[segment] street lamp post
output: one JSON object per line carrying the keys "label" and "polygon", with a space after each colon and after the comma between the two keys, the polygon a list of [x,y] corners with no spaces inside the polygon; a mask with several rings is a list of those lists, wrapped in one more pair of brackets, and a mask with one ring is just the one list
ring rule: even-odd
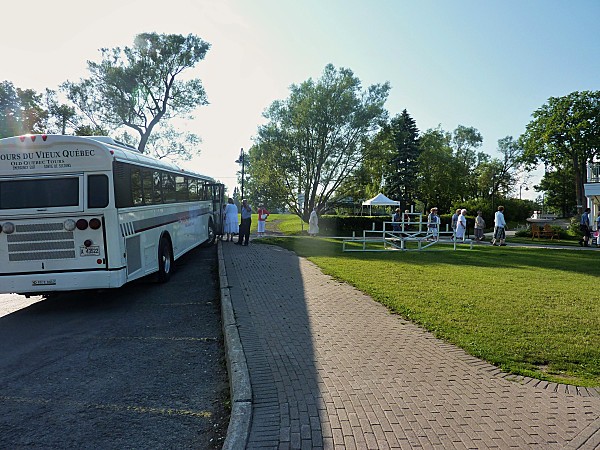
{"label": "street lamp post", "polygon": [[242,165],[241,178],[241,197],[242,201],[245,197],[244,196],[244,179],[245,159],[245,155],[243,149],[244,148],[241,148],[239,157],[235,162]]}
{"label": "street lamp post", "polygon": [[525,187],[525,191],[529,191],[528,186],[526,183],[522,183],[519,187],[519,199],[522,200],[522,188]]}
{"label": "street lamp post", "polygon": [[491,195],[492,211],[492,215],[495,213],[494,208],[494,203],[495,197],[494,199],[495,187],[495,175],[493,172],[492,177],[492,188]]}

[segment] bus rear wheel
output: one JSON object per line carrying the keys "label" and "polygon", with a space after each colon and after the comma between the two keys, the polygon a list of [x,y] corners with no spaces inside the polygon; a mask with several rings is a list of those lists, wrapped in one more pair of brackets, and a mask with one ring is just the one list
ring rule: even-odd
{"label": "bus rear wheel", "polygon": [[204,247],[208,247],[214,244],[216,240],[216,233],[215,229],[214,224],[211,220],[208,225],[207,234],[207,240],[201,245]]}
{"label": "bus rear wheel", "polygon": [[174,265],[173,253],[171,247],[169,239],[163,237],[160,242],[159,246],[158,255],[158,263],[159,267],[158,274],[157,278],[159,283],[163,283],[169,281],[171,276]]}

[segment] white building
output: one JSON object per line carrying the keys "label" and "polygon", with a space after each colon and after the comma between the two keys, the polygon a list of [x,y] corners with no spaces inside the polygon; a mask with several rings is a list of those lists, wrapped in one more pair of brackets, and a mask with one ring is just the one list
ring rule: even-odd
{"label": "white building", "polygon": [[587,201],[587,205],[583,205],[583,207],[590,207],[591,209],[592,218],[596,218],[600,209],[600,163],[592,163],[588,165],[587,172],[587,181],[584,185],[584,191]]}

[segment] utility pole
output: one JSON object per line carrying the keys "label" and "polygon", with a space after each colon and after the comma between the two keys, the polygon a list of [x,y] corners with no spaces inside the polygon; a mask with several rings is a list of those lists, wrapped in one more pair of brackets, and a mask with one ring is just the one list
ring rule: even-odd
{"label": "utility pole", "polygon": [[243,148],[241,148],[239,157],[235,162],[239,164],[241,164],[242,168],[241,173],[241,200],[245,199],[244,194],[244,178],[245,160],[245,156]]}

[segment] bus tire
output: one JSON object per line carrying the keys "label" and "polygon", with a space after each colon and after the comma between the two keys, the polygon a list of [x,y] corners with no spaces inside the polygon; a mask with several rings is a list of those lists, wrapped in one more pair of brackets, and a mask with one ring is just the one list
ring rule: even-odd
{"label": "bus tire", "polygon": [[158,255],[158,272],[157,279],[159,283],[163,283],[168,282],[170,278],[174,267],[174,262],[173,253],[170,241],[167,237],[162,237],[159,244]]}
{"label": "bus tire", "polygon": [[207,232],[208,237],[206,241],[202,244],[203,247],[207,247],[211,246],[215,243],[216,239],[216,232],[214,224],[212,220],[210,220],[208,226],[208,234]]}

